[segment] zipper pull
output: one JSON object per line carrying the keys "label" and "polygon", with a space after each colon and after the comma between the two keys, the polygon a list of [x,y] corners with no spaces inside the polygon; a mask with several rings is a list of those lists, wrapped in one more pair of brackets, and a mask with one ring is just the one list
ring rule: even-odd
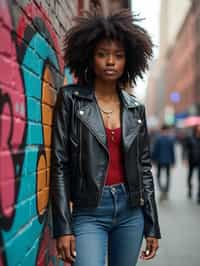
{"label": "zipper pull", "polygon": [[143,206],[144,206],[144,199],[142,198],[140,198],[140,205]]}

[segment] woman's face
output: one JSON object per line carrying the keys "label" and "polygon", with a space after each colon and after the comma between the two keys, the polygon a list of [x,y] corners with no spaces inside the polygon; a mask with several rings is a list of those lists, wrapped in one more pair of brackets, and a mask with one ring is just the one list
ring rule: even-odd
{"label": "woman's face", "polygon": [[109,81],[116,82],[122,75],[124,71],[126,61],[125,56],[125,50],[122,44],[118,41],[103,39],[96,46],[94,53],[94,68],[95,74],[97,79],[100,79],[104,81]]}

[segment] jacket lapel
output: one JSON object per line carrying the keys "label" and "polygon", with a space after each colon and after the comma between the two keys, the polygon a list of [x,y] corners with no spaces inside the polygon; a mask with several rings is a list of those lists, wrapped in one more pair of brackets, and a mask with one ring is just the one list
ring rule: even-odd
{"label": "jacket lapel", "polygon": [[[86,104],[78,109],[76,113],[77,116],[80,120],[96,138],[100,142],[104,148],[108,151],[106,134],[102,116],[99,109],[92,89],[86,92],[86,90],[81,89],[73,93],[78,97],[83,98],[87,100]],[[122,104],[121,120],[122,132],[122,136],[123,146],[126,152],[128,151],[137,135],[142,124],[142,121],[135,114],[134,109],[140,105],[135,99],[134,97],[129,95],[128,93],[123,90],[119,90],[119,96],[121,100]]]}
{"label": "jacket lapel", "polygon": [[78,110],[77,111],[77,115],[80,120],[97,139],[104,147],[107,151],[107,142],[105,130],[102,117],[96,102],[94,99],[93,101],[89,102],[90,103],[83,107],[82,107]]}
{"label": "jacket lapel", "polygon": [[122,125],[122,138],[124,150],[126,153],[132,145],[136,137],[143,122],[142,121],[137,114],[137,108],[140,104],[136,101],[134,97],[129,95],[128,93],[122,90],[120,92],[120,96],[123,105],[121,117]]}
{"label": "jacket lapel", "polygon": [[139,124],[141,120],[138,119],[134,116],[135,112],[132,112],[134,111],[127,108],[123,108],[122,113],[122,136],[123,146],[126,153],[132,145],[135,139],[138,134],[140,128],[140,124]]}

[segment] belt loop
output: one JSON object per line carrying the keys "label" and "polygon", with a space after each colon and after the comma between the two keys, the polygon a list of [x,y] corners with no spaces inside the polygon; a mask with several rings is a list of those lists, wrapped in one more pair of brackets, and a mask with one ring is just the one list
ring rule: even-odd
{"label": "belt loop", "polygon": [[126,185],[123,183],[121,185],[123,192],[127,193]]}

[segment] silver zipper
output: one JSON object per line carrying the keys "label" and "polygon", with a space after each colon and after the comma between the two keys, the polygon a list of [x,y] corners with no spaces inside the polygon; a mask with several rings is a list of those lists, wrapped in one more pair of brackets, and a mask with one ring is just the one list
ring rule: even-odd
{"label": "silver zipper", "polygon": [[[79,119],[79,130],[80,140],[80,144],[79,159],[80,175],[80,189],[82,190],[83,177],[82,172],[83,174],[82,167],[82,129],[81,122]],[[80,102],[78,102],[79,108],[80,111]]]}
{"label": "silver zipper", "polygon": [[[107,175],[110,161],[110,157],[109,152],[106,146],[104,146],[105,149],[107,153],[108,157],[108,163],[105,174],[103,182],[103,186],[101,187],[101,191],[99,191],[98,200],[98,205],[99,205],[102,193],[103,187],[105,186],[106,180]],[[98,139],[97,137],[97,140],[99,141],[100,145],[101,143]]]}
{"label": "silver zipper", "polygon": [[139,177],[140,191],[140,206],[143,206],[144,204],[144,200],[142,192],[142,179],[141,174],[142,174],[140,170],[139,157],[139,138],[137,141],[137,166]]}
{"label": "silver zipper", "polygon": [[[106,146],[104,146],[105,149],[107,153],[108,157],[108,163],[105,174],[103,182],[103,186],[101,187],[101,191],[99,191],[98,200],[98,205],[99,205],[102,193],[103,187],[105,186],[106,180],[107,175],[110,161],[110,157],[109,152]],[[103,122],[103,118],[100,111],[98,104],[96,100],[96,97],[95,99],[96,105],[102,120]],[[102,145],[102,144],[99,140],[97,135],[96,137],[97,139],[100,144]]]}
{"label": "silver zipper", "polygon": [[102,193],[102,191],[105,185],[106,181],[106,179],[108,171],[110,160],[109,152],[107,152],[108,154],[108,163],[105,174],[104,179],[103,186],[101,187],[101,191],[99,192],[98,199],[98,205],[99,205]]}
{"label": "silver zipper", "polygon": [[80,162],[80,172],[82,177],[82,130],[81,121],[80,123],[80,133],[79,131],[80,135],[80,154],[79,158]]}

